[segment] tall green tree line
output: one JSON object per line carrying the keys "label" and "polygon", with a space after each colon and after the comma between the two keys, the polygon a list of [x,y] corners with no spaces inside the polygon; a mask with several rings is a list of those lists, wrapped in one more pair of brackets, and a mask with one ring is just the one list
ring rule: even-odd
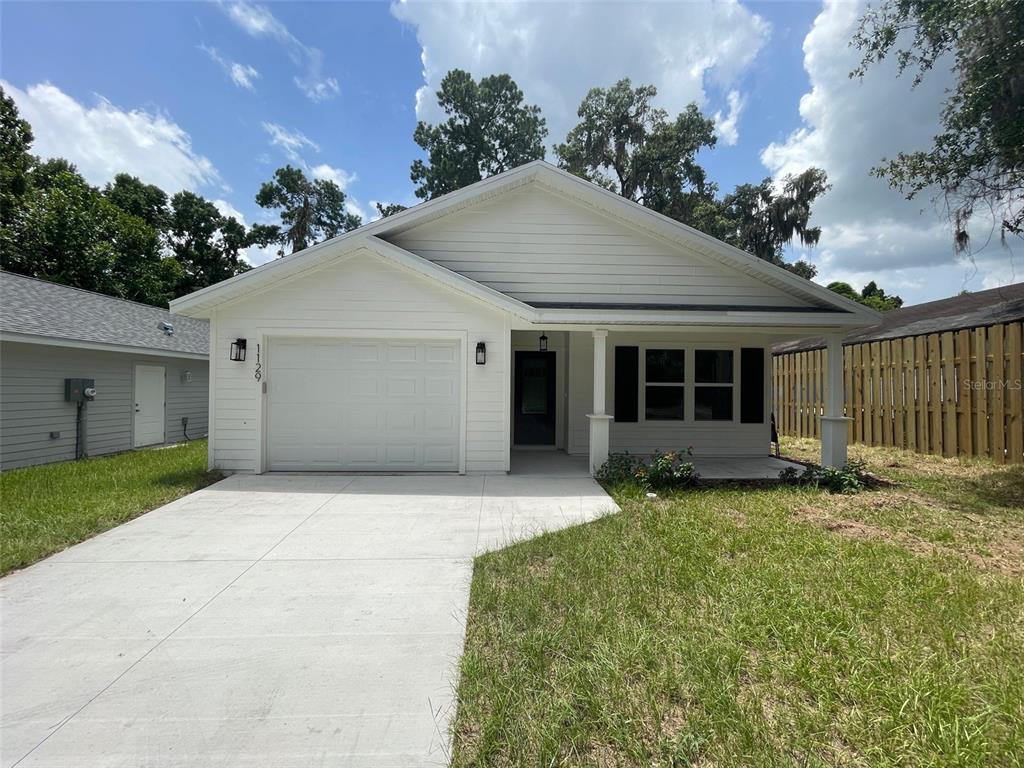
{"label": "tall green tree line", "polygon": [[[783,257],[787,244],[816,245],[822,232],[809,224],[814,203],[830,189],[824,170],[812,167],[777,182],[770,178],[737,186],[723,195],[697,159],[701,151],[715,148],[715,124],[692,103],[675,117],[653,105],[658,90],[652,85],[635,86],[625,78],[610,87],[590,89],[578,109],[579,122],[554,149],[559,166],[621,195],[806,278],[814,278],[817,269],[807,261],[787,262]],[[529,161],[545,158],[546,124],[537,106],[526,103],[523,93],[508,75],[488,76],[476,83],[466,71],[453,70],[444,77],[436,98],[447,119],[436,125],[419,122],[413,137],[427,157],[415,160],[410,168],[416,196],[428,200]],[[377,204],[379,215],[388,216],[404,209],[400,204]],[[849,293],[863,303],[890,308],[894,303],[871,300],[850,289]]]}

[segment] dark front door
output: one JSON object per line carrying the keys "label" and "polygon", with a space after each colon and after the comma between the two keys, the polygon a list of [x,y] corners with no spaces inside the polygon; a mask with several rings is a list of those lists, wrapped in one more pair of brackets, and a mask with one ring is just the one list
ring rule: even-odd
{"label": "dark front door", "polygon": [[519,445],[555,445],[556,419],[555,352],[530,351],[531,352],[515,352],[514,404],[514,444]]}

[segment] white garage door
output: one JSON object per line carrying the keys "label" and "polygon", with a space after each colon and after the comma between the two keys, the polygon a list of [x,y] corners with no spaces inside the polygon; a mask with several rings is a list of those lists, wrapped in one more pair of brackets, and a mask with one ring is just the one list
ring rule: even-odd
{"label": "white garage door", "polygon": [[311,470],[328,471],[455,471],[459,470],[460,430],[460,346],[458,341],[386,339],[272,339],[268,364],[268,469],[282,471]]}

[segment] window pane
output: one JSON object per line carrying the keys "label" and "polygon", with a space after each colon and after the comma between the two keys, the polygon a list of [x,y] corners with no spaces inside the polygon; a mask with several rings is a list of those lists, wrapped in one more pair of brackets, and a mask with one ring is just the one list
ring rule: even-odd
{"label": "window pane", "polygon": [[733,383],[733,352],[729,350],[695,350],[695,382],[700,383]]}
{"label": "window pane", "polygon": [[694,420],[732,420],[733,387],[705,386],[695,387],[694,394]]}
{"label": "window pane", "polygon": [[659,382],[664,383],[684,383],[684,350],[669,350],[647,349],[645,355],[645,380],[649,383]]}
{"label": "window pane", "polygon": [[649,420],[682,420],[684,416],[684,407],[685,393],[683,387],[647,386],[646,391],[645,418]]}

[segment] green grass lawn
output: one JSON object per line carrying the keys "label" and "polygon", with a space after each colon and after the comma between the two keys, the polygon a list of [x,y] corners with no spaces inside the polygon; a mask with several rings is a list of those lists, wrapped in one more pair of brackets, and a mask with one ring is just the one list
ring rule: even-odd
{"label": "green grass lawn", "polygon": [[[1024,469],[855,448],[872,471],[895,484],[843,498],[806,488],[692,490],[656,502],[617,494],[623,513],[532,540],[480,558],[476,562],[454,733],[455,766],[1021,766],[1024,762]],[[807,442],[786,445],[789,454],[809,456],[817,447]]]}
{"label": "green grass lawn", "polygon": [[220,476],[206,471],[207,442],[199,441],[158,449],[148,449],[71,462],[4,471],[0,479],[0,574],[25,566],[39,559],[120,524],[138,515],[214,482]]}

